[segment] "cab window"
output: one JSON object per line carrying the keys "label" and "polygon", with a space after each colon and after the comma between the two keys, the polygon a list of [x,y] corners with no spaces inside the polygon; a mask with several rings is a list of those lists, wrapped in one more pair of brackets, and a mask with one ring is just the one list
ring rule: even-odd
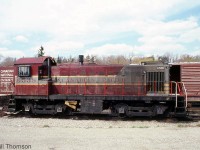
{"label": "cab window", "polygon": [[29,77],[31,75],[30,70],[30,66],[19,66],[18,69],[18,76],[21,77]]}

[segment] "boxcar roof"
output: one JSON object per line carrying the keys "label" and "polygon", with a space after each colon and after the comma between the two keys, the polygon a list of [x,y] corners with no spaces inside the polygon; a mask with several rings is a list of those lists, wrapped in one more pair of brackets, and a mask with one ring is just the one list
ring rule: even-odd
{"label": "boxcar roof", "polygon": [[180,63],[174,63],[170,65],[175,66],[176,65],[181,66],[195,66],[193,67],[198,66],[200,66],[200,62],[182,62]]}

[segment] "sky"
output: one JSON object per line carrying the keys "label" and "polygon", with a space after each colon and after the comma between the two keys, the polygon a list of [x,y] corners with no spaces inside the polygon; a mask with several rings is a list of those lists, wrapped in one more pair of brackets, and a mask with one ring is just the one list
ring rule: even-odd
{"label": "sky", "polygon": [[83,55],[89,55],[104,56],[113,55],[136,56],[152,56],[169,54],[172,55],[180,55],[185,54],[196,55],[200,54],[200,0],[58,0],[0,0],[0,57],[13,57],[17,58],[24,57],[35,57],[41,45],[44,47],[45,55],[55,57],[60,56],[65,57]]}

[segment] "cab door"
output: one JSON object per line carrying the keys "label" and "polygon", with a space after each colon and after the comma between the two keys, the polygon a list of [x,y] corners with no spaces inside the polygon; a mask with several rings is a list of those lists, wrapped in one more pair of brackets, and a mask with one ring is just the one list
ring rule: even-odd
{"label": "cab door", "polygon": [[51,74],[51,66],[49,62],[48,61],[50,60],[47,60],[47,62],[44,62],[43,65],[38,67],[38,95],[40,95],[47,96],[51,94],[50,91],[52,83]]}

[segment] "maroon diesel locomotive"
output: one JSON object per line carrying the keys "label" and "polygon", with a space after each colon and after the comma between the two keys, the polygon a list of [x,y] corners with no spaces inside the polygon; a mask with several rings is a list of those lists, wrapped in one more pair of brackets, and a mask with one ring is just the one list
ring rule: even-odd
{"label": "maroon diesel locomotive", "polygon": [[177,75],[177,71],[169,65],[159,63],[155,64],[148,64],[144,63],[140,65],[98,65],[94,63],[83,63],[83,55],[79,55],[79,63],[58,64],[50,57],[26,58],[18,59],[12,67],[0,67],[0,90],[1,98],[10,96],[9,103],[9,111],[16,111],[21,110],[35,114],[49,114],[66,113],[71,114],[75,113],[96,114],[108,114],[122,117],[129,116],[149,116],[166,115],[185,116],[187,113],[187,92],[184,84]]}

